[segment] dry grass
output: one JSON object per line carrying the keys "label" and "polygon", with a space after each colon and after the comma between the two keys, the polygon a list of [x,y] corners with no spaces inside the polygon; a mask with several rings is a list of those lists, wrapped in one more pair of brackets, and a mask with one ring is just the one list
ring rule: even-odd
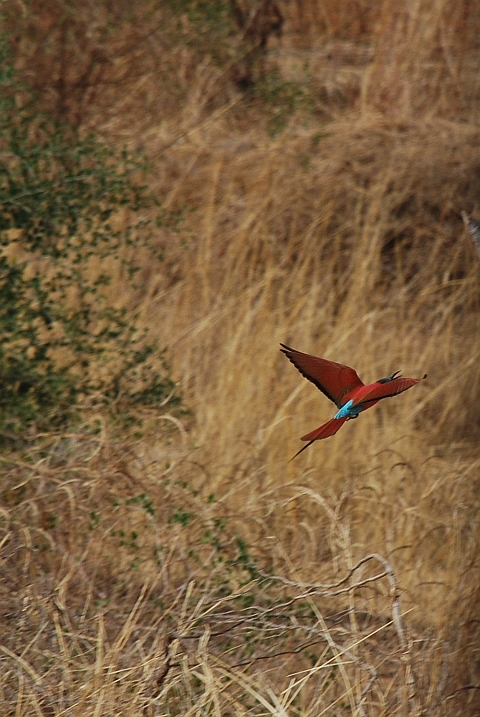
{"label": "dry grass", "polygon": [[[184,39],[196,29],[185,16],[180,35],[156,22],[152,55],[162,72],[146,71],[147,53],[130,56],[129,82],[89,108],[85,123],[148,153],[157,167],[153,182],[169,219],[158,240],[166,244],[165,264],[144,267],[143,321],[159,333],[192,414],[187,420],[151,413],[144,416],[146,439],[115,435],[99,415],[71,434],[37,439],[24,453],[5,456],[2,488],[3,614],[1,630],[3,712],[14,715],[377,715],[462,715],[478,713],[478,545],[480,303],[478,258],[459,217],[462,209],[478,217],[479,111],[477,13],[468,2],[385,2],[375,14],[359,3],[285,3],[284,37],[273,41],[264,63],[279,72],[278,95],[241,93],[227,70]],[[278,350],[279,342],[354,366],[366,382],[399,369],[406,375],[429,374],[426,382],[346,425],[336,437],[315,445],[290,464],[300,436],[333,415],[326,399],[296,373]],[[113,34],[112,49],[147,30],[147,20]],[[169,41],[174,62],[154,50]],[[25,66],[34,43],[27,35],[23,42]],[[164,104],[173,86],[180,89],[171,105]],[[321,42],[334,49],[322,55]]]}

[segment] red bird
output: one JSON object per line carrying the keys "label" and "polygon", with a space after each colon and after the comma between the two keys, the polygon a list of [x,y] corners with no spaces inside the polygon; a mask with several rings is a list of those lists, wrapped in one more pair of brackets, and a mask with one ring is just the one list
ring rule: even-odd
{"label": "red bird", "polygon": [[372,407],[382,399],[397,395],[410,388],[428,376],[424,374],[423,379],[411,378],[402,378],[399,371],[368,385],[363,383],[354,369],[338,363],[297,351],[281,343],[281,350],[304,377],[310,381],[332,401],[339,409],[334,418],[300,439],[309,442],[293,456],[292,460],[307,448],[314,442],[334,435],[347,420],[357,418],[359,413]]}

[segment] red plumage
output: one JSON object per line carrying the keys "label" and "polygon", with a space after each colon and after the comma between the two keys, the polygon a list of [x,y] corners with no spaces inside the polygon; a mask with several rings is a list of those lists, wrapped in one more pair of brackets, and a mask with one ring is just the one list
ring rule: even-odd
{"label": "red plumage", "polygon": [[398,395],[426,378],[426,373],[422,379],[397,377],[397,372],[388,377],[379,380],[369,385],[363,383],[354,369],[344,365],[298,351],[282,344],[281,350],[302,375],[310,381],[330,399],[340,409],[335,417],[315,430],[303,436],[301,440],[309,442],[294,457],[298,455],[316,440],[320,440],[334,435],[346,421],[356,417],[359,413],[372,407],[382,399]]}
{"label": "red plumage", "polygon": [[336,433],[348,419],[348,417],[344,417],[339,419],[332,419],[327,422],[318,428],[312,431],[301,438],[302,441],[308,441],[312,442],[323,439],[327,438],[336,434]]}
{"label": "red plumage", "polygon": [[302,375],[313,383],[339,408],[343,405],[343,397],[356,388],[365,386],[354,369],[344,365],[295,350],[281,343],[281,350]]}
{"label": "red plumage", "polygon": [[[398,377],[390,380],[384,383],[378,381],[363,387],[364,391],[360,390],[352,391],[350,397],[346,395],[344,403],[351,399],[353,400],[352,406],[369,404],[370,403],[373,405],[382,399],[397,395],[417,384],[422,379]],[[365,409],[372,406],[366,405]]]}

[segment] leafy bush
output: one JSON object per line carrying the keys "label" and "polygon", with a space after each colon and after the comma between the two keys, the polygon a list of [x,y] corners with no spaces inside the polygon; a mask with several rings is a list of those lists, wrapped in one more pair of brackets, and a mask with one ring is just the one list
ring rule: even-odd
{"label": "leafy bush", "polygon": [[35,111],[34,99],[28,91],[16,84],[5,37],[1,40],[0,173],[0,350],[0,430],[17,433],[34,422],[38,429],[50,427],[71,418],[80,403],[116,400],[123,396],[129,401],[151,404],[168,399],[178,401],[163,355],[138,326],[138,312],[131,308],[135,298],[138,250],[154,253],[151,247],[151,222],[142,217],[155,208],[155,201],[135,179],[141,168],[126,152],[120,158],[93,136],[81,138],[75,130]]}

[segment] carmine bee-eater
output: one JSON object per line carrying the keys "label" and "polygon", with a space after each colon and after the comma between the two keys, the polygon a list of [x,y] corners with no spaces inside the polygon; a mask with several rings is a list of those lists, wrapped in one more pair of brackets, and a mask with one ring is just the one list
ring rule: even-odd
{"label": "carmine bee-eater", "polygon": [[357,418],[359,413],[372,407],[381,400],[399,394],[415,385],[427,377],[425,373],[422,379],[401,377],[399,371],[366,386],[361,380],[354,369],[344,365],[295,350],[281,343],[281,350],[304,377],[313,383],[328,398],[337,406],[338,411],[333,418],[318,428],[302,437],[301,440],[308,441],[307,445],[298,451],[293,458],[297,456],[314,442],[334,435],[347,420]]}

